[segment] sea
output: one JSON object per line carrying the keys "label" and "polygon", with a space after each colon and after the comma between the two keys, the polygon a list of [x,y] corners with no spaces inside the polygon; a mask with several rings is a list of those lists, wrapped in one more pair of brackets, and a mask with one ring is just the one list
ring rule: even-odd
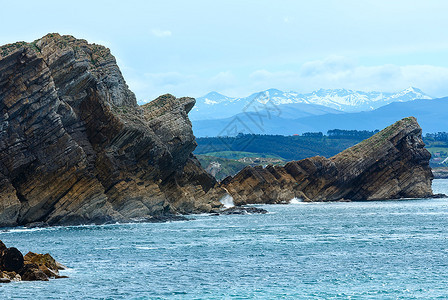
{"label": "sea", "polygon": [[[14,246],[23,252],[49,253],[69,269],[60,272],[70,278],[51,280],[47,282],[16,282],[0,285],[0,299],[448,299],[448,198],[389,201],[317,203],[296,203],[285,205],[261,205],[269,214],[235,215],[191,215],[191,220],[161,223],[118,224],[41,228],[13,228],[0,230],[0,239],[8,246]],[[448,180],[434,180],[433,187],[436,193],[448,193]]]}

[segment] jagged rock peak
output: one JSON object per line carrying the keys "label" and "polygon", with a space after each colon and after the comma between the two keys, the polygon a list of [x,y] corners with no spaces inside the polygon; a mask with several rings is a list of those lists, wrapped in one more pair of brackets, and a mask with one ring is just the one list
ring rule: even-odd
{"label": "jagged rock peak", "polygon": [[[111,53],[109,49],[101,45],[94,44],[90,44],[85,40],[81,39],[77,39],[69,35],[61,35],[57,33],[50,33],[43,37],[30,43],[22,42],[7,45],[0,47],[0,60],[15,54],[14,59],[20,56],[22,60],[26,56],[36,56],[43,59],[50,69],[61,71],[52,73],[55,82],[72,80],[62,69],[71,69],[72,73],[77,71],[90,73],[96,80],[89,78],[84,78],[86,84],[94,82],[108,91],[107,100],[111,105],[122,106],[122,105],[137,106],[135,95],[129,89],[121,73],[114,57]],[[72,85],[68,85],[66,90],[60,90],[61,94],[72,93],[79,92],[76,90],[69,90]]]}
{"label": "jagged rock peak", "polygon": [[428,197],[433,195],[431,185],[433,177],[429,164],[430,154],[424,147],[421,135],[422,131],[414,116],[400,120],[368,139],[330,158],[314,157],[288,163],[283,167],[279,166],[255,167],[247,167],[232,178],[226,178],[221,184],[234,198],[235,204],[240,205],[248,203],[278,203],[287,202],[294,198],[300,198],[306,201],[375,200]]}

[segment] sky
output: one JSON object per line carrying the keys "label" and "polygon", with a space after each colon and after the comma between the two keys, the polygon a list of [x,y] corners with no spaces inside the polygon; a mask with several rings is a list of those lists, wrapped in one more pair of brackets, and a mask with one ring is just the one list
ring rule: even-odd
{"label": "sky", "polygon": [[200,0],[102,1],[48,1],[20,1],[0,0],[2,11],[0,19],[0,45],[20,41],[32,41],[52,32],[72,35],[110,48],[128,84],[142,104],[162,94],[171,93],[178,97],[185,96],[200,97],[211,91],[216,91],[232,97],[241,97],[270,88],[303,93],[323,88],[342,88],[366,91],[396,92],[411,86],[417,87],[433,97],[448,97],[448,1],[442,0],[362,0],[328,0],[298,1],[278,0],[234,1]]}

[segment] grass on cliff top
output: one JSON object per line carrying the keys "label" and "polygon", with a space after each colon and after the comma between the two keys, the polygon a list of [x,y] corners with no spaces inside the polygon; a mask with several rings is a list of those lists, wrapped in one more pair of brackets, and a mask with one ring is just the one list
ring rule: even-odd
{"label": "grass on cliff top", "polygon": [[94,66],[98,66],[104,59],[106,57],[110,55],[110,50],[106,47],[94,43],[90,44],[85,40],[81,39],[77,39],[70,35],[61,35],[57,33],[49,33],[43,37],[34,41],[29,43],[25,42],[17,42],[12,44],[8,44],[0,47],[0,58],[2,58],[25,46],[29,47],[37,53],[41,53],[41,49],[36,45],[40,40],[47,39],[51,39],[54,43],[59,49],[63,49],[68,47],[72,47],[76,54],[82,52],[90,59],[90,61]]}
{"label": "grass on cliff top", "polygon": [[11,44],[7,44],[0,47],[0,57],[4,57],[8,55],[18,49],[26,45],[28,45],[28,43],[21,41],[23,42],[18,42]]}
{"label": "grass on cliff top", "polygon": [[[22,41],[10,44],[4,45],[0,47],[0,57],[4,57],[8,55],[16,50],[22,48],[20,47],[28,46],[30,47],[37,52],[41,52],[39,48],[38,48],[36,44],[40,39],[37,39],[30,43]],[[60,37],[60,35],[58,34],[51,33],[44,36],[52,38],[55,37]]]}

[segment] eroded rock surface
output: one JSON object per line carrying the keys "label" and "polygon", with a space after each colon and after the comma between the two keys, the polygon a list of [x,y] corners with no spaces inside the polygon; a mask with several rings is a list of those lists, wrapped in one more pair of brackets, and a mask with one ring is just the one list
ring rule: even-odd
{"label": "eroded rock surface", "polygon": [[191,98],[176,98],[171,95],[164,95],[144,106],[138,106],[134,95],[128,88],[114,58],[107,48],[68,36],[50,34],[32,43],[21,42],[0,47],[0,226],[12,226],[30,224],[66,225],[130,220],[137,218],[212,211],[221,206],[218,200],[224,195],[224,191],[216,186],[216,180],[206,173],[192,154],[196,146],[188,114],[196,101]]}
{"label": "eroded rock surface", "polygon": [[285,166],[247,167],[233,177],[226,178],[221,184],[234,199],[235,206],[251,203],[283,203],[295,198],[300,198],[304,201],[336,201],[345,199],[354,201],[429,197],[433,195],[431,185],[433,177],[429,164],[430,154],[424,147],[421,135],[422,131],[415,118],[411,117],[400,120],[368,139],[330,158],[314,157],[298,161],[289,162]]}

